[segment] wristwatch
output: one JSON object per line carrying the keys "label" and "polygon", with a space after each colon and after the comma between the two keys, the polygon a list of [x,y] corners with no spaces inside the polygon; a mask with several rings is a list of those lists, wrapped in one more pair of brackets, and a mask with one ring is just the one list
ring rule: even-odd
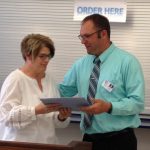
{"label": "wristwatch", "polygon": [[111,114],[112,110],[112,102],[111,104],[110,102],[111,106],[107,112],[109,114]]}

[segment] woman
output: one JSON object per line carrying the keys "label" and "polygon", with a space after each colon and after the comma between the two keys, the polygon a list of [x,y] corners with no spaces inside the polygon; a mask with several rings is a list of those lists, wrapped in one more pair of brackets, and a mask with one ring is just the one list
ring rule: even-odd
{"label": "woman", "polygon": [[43,35],[37,34],[29,34],[22,40],[21,45],[21,49],[22,55],[26,63],[20,68],[10,73],[4,82],[2,86],[0,97],[0,123],[2,128],[0,129],[4,133],[0,136],[2,140],[16,141],[41,143],[56,144],[57,142],[57,138],[55,134],[55,127],[66,127],[69,122],[69,117],[71,113],[70,109],[60,108],[61,106],[57,104],[45,105],[40,102],[40,97],[59,97],[59,93],[57,89],[53,79],[52,80],[51,74],[46,73],[46,69],[50,59],[54,56],[55,50],[52,40],[48,37]]}

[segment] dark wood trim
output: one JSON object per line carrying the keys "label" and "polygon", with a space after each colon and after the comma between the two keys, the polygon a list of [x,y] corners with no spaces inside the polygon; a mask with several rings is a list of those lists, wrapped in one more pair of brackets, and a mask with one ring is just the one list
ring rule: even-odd
{"label": "dark wood trim", "polygon": [[34,143],[23,142],[9,141],[0,141],[0,150],[92,150],[92,144],[88,142],[74,141],[71,142],[67,145],[62,145],[50,144]]}

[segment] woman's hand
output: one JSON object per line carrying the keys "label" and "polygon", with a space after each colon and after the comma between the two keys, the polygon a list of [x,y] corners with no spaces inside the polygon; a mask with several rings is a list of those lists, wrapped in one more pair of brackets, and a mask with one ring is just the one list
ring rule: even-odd
{"label": "woman's hand", "polygon": [[62,107],[59,109],[59,113],[58,118],[60,121],[64,121],[69,117],[71,116],[71,109],[70,108],[66,108]]}
{"label": "woman's hand", "polygon": [[61,105],[59,104],[53,104],[45,105],[42,103],[38,104],[35,108],[35,113],[36,115],[41,114],[46,114],[51,112],[58,111],[61,107]]}

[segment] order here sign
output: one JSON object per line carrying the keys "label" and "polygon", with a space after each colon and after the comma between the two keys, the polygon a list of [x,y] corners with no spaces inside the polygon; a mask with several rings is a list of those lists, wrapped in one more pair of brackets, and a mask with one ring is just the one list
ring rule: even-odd
{"label": "order here sign", "polygon": [[106,16],[109,20],[111,22],[126,22],[126,15],[127,9],[126,2],[122,0],[119,1],[119,0],[101,0],[75,0],[74,9],[74,20],[81,20],[87,16],[93,14],[100,14]]}

